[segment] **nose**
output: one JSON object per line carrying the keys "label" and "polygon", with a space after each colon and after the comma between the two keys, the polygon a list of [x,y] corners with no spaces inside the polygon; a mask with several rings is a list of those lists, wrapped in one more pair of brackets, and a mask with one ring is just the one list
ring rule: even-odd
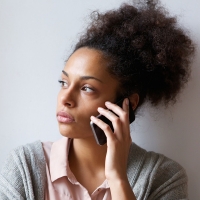
{"label": "nose", "polygon": [[75,93],[71,91],[73,90],[70,89],[65,89],[60,91],[60,96],[59,94],[61,103],[63,105],[71,108],[75,106]]}

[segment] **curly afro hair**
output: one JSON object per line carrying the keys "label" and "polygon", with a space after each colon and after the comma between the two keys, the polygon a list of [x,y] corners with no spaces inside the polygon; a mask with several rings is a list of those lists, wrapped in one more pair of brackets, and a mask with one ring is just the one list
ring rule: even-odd
{"label": "curly afro hair", "polygon": [[124,4],[118,9],[108,11],[104,13],[100,13],[96,11],[91,14],[91,18],[92,20],[85,33],[81,36],[79,41],[76,45],[74,51],[80,48],[85,47],[101,51],[104,58],[108,60],[108,71],[120,81],[123,95],[128,96],[134,93],[138,93],[140,98],[139,105],[140,105],[145,101],[150,101],[153,105],[157,105],[162,102],[166,105],[168,105],[170,101],[174,103],[180,90],[188,80],[190,73],[190,64],[191,58],[194,52],[194,45],[190,38],[185,34],[184,30],[177,26],[176,17],[170,17],[167,11],[157,3],[153,1],[150,1],[145,4],[137,5]]}

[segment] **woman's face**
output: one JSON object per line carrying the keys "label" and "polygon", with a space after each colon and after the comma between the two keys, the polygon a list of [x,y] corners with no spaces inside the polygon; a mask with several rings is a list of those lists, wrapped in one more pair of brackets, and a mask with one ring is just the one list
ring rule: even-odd
{"label": "woman's face", "polygon": [[61,76],[61,81],[63,81],[61,85],[61,89],[58,95],[57,104],[57,117],[60,133],[64,136],[71,138],[84,138],[93,136],[92,131],[90,127],[90,116],[93,115],[95,116],[98,115],[97,108],[100,106],[105,108],[105,101],[115,102],[116,96],[119,86],[119,82],[110,75],[106,68],[106,61],[102,57],[100,52],[96,50],[87,48],[80,48],[71,55],[67,62],[63,72]]}

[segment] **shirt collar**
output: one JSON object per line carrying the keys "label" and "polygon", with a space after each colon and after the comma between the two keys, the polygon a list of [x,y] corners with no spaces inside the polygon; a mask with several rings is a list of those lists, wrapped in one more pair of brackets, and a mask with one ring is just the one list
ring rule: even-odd
{"label": "shirt collar", "polygon": [[71,141],[72,140],[66,137],[63,137],[63,138],[53,143],[51,148],[50,157],[50,172],[51,180],[52,182],[64,176],[68,176],[68,159],[69,149]]}
{"label": "shirt collar", "polygon": [[[64,176],[72,176],[72,174],[69,169],[68,157],[70,144],[72,140],[72,139],[65,137],[63,137],[63,138],[53,143],[51,148],[50,157],[50,163],[49,168],[50,166],[50,171],[51,181],[53,182],[58,179]],[[129,154],[128,165],[127,174],[129,178],[130,174],[132,174],[131,178],[132,176],[133,178],[133,174],[134,170],[136,173],[137,171],[143,156],[141,156],[141,154],[145,154],[143,149],[139,148],[133,143],[132,142],[131,148]],[[138,162],[135,161],[136,160],[135,156],[132,155],[133,153],[138,151],[138,148],[139,150],[141,149],[140,157],[138,160]],[[103,187],[105,188],[109,188],[109,186],[107,180],[103,183]],[[135,172],[135,177],[137,177]],[[132,169],[135,168],[135,170]]]}

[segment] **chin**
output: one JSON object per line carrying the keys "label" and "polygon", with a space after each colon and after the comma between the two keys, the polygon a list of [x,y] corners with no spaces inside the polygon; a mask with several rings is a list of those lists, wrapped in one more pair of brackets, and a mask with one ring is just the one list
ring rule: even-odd
{"label": "chin", "polygon": [[75,138],[73,139],[78,138],[76,139],[80,138],[79,139],[84,138],[88,138],[90,137],[91,139],[91,135],[93,138],[93,134],[91,128],[88,129],[90,130],[86,130],[86,128],[81,130],[76,130],[75,128],[63,126],[61,125],[59,125],[59,131],[62,136],[70,138]]}
{"label": "chin", "polygon": [[70,134],[62,133],[60,131],[60,134],[64,137],[70,138],[73,139],[89,139],[93,138],[93,135],[85,136],[76,135],[72,134],[74,135]]}
{"label": "chin", "polygon": [[67,128],[65,127],[59,126],[59,131],[62,136],[70,138],[74,138],[75,134],[76,133],[72,130],[69,129],[71,128]]}

